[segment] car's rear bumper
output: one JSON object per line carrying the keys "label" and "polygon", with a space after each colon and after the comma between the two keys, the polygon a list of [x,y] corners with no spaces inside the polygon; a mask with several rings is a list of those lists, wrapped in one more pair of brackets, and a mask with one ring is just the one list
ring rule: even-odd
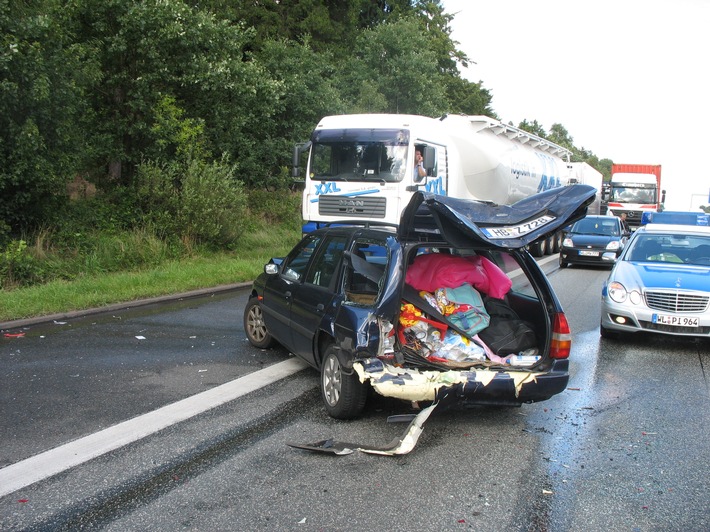
{"label": "car's rear bumper", "polygon": [[437,393],[446,388],[453,390],[458,400],[463,403],[473,404],[514,405],[545,400],[563,391],[569,382],[568,360],[553,361],[552,370],[536,371],[520,368],[507,370],[488,368],[475,368],[464,370],[453,369],[448,371],[400,368],[384,363],[378,359],[368,359],[363,361],[356,362],[354,366],[362,382],[369,382],[376,392],[384,396],[410,401],[434,401]]}

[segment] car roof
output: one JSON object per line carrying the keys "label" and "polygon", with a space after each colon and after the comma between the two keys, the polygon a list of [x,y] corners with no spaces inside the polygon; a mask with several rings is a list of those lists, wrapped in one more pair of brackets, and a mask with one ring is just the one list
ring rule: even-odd
{"label": "car roof", "polygon": [[702,226],[683,225],[673,224],[658,224],[654,223],[652,224],[648,224],[637,229],[637,233],[641,234],[645,233],[656,234],[665,234],[669,233],[682,234],[691,234],[703,236],[710,236],[710,227]]}
{"label": "car roof", "polygon": [[465,247],[473,242],[500,248],[519,249],[541,238],[551,235],[559,229],[584,217],[596,194],[596,188],[586,185],[571,185],[556,188],[530,196],[512,205],[499,205],[488,202],[461,199],[421,192],[416,192],[401,216],[398,234],[402,241],[426,241],[433,238],[443,239],[458,247]]}

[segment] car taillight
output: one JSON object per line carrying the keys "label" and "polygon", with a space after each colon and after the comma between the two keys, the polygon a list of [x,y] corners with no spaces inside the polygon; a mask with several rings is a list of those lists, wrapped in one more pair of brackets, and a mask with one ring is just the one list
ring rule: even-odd
{"label": "car taillight", "polygon": [[550,348],[550,357],[556,359],[564,359],[569,357],[571,346],[571,333],[568,322],[564,314],[560,312],[561,313],[556,313],[554,317],[552,338]]}

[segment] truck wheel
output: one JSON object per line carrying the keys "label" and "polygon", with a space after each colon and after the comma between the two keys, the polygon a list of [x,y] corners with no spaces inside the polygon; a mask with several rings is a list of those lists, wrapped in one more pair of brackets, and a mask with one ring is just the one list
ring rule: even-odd
{"label": "truck wheel", "polygon": [[535,242],[530,245],[530,252],[533,257],[539,258],[544,256],[546,249],[545,240],[540,240]]}
{"label": "truck wheel", "polygon": [[245,332],[250,343],[257,348],[266,349],[274,346],[276,342],[269,332],[264,322],[262,310],[258,302],[257,298],[253,297],[248,300],[244,313],[243,322]]}
{"label": "truck wheel", "polygon": [[326,349],[321,368],[321,392],[327,413],[332,417],[338,419],[352,419],[358,417],[363,410],[366,402],[368,390],[367,385],[360,382],[358,376],[354,371],[349,374],[345,374],[337,356],[337,350],[333,344]]}
{"label": "truck wheel", "polygon": [[545,255],[549,255],[554,253],[555,242],[556,236],[554,235],[550,237],[548,237],[545,241]]}
{"label": "truck wheel", "polygon": [[562,247],[563,237],[563,233],[561,232],[557,232],[553,238],[553,248],[551,253],[558,253]]}

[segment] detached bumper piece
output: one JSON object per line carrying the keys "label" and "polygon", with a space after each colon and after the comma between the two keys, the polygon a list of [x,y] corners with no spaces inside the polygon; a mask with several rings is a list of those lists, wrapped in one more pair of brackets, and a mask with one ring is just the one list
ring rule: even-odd
{"label": "detached bumper piece", "polygon": [[412,420],[402,436],[391,441],[387,446],[370,446],[359,444],[341,442],[331,439],[323,440],[309,444],[286,443],[291,447],[311,451],[341,456],[351,454],[356,451],[372,454],[389,456],[404,455],[412,451],[416,445],[421,434],[425,423],[436,408],[442,405],[449,405],[455,398],[454,393],[449,390],[442,390],[436,402],[421,410]]}

